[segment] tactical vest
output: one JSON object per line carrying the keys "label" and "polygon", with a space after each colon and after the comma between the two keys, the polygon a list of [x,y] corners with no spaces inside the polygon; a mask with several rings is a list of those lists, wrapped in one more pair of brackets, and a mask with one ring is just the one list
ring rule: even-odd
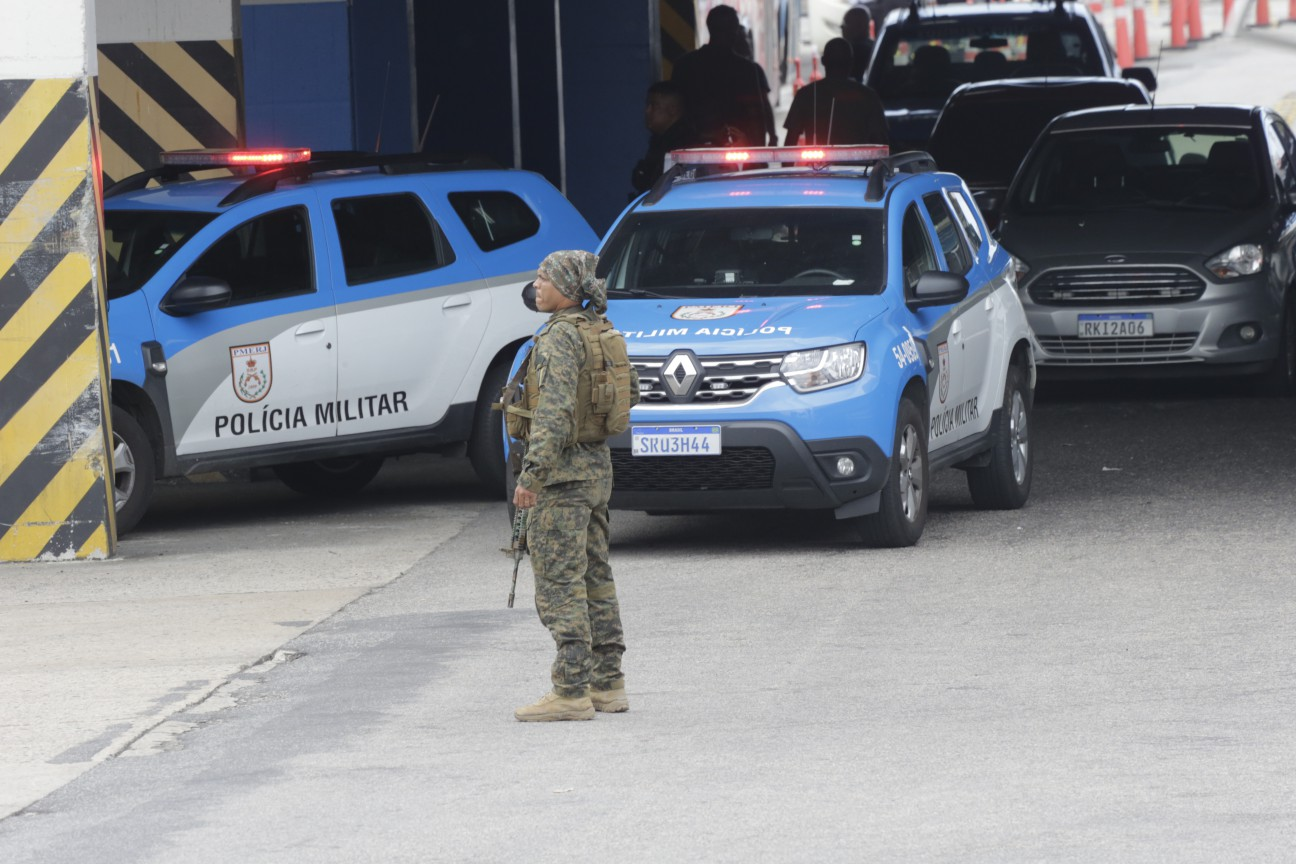
{"label": "tactical vest", "polygon": [[[536,334],[536,344],[558,321],[566,321],[576,326],[585,349],[585,361],[578,376],[575,417],[576,443],[589,443],[601,441],[628,429],[630,407],[639,401],[639,393],[631,388],[631,369],[624,337],[607,319],[600,316],[595,320],[576,312],[555,316]],[[529,438],[530,424],[540,399],[540,390],[532,362],[534,345],[509,383],[503,390],[501,401],[494,406],[503,410],[506,429],[511,437],[524,441]]]}

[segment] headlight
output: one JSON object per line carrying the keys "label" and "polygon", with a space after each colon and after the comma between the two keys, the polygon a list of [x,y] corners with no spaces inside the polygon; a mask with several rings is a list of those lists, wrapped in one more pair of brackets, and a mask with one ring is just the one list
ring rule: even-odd
{"label": "headlight", "polygon": [[1006,252],[1008,250],[1013,262],[1014,274],[1017,283],[1019,286],[1025,276],[1030,272],[1030,266],[1024,261],[1004,247]]}
{"label": "headlight", "polygon": [[1264,251],[1261,246],[1252,244],[1241,244],[1218,254],[1206,262],[1206,268],[1220,278],[1234,278],[1240,276],[1252,275],[1260,271],[1264,262]]}
{"label": "headlight", "polygon": [[866,346],[862,343],[851,343],[820,349],[792,352],[785,356],[780,367],[780,373],[794,390],[804,393],[824,389],[857,380],[862,374],[866,357]]}

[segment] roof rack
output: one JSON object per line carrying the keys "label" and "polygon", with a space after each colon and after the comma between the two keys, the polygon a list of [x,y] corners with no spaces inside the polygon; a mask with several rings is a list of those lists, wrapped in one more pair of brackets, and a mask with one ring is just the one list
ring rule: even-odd
{"label": "roof rack", "polygon": [[865,201],[880,201],[885,191],[886,183],[900,173],[913,174],[933,172],[939,170],[934,158],[924,151],[909,151],[891,155],[886,145],[861,145],[856,147],[738,148],[702,148],[671,152],[675,162],[654,185],[641,202],[641,206],[651,206],[660,202],[677,182],[720,173],[733,174],[735,165],[742,164],[746,159],[724,158],[725,154],[740,154],[752,160],[777,161],[780,155],[802,157],[815,152],[823,160],[809,163],[818,166],[829,164],[850,164],[871,166],[865,193]]}
{"label": "roof rack", "polygon": [[937,171],[938,167],[933,157],[923,151],[908,151],[896,154],[878,162],[870,173],[865,194],[865,201],[880,201],[883,195],[886,183],[900,173],[918,174]]}
{"label": "roof rack", "polygon": [[672,151],[670,155],[674,164],[662,175],[643,200],[643,206],[651,206],[661,201],[676,182],[740,170],[745,165],[761,166],[774,162],[787,163],[819,169],[836,164],[868,166],[886,160],[890,152],[888,146],[879,144],[856,145],[820,145],[692,148]]}
{"label": "roof rack", "polygon": [[[464,170],[491,170],[501,167],[493,160],[480,154],[435,154],[431,153],[377,154],[354,151],[307,151],[308,158],[298,161],[288,161],[268,167],[256,166],[256,173],[250,175],[217,205],[225,207],[274,190],[281,181],[306,179],[317,173],[350,169],[375,168],[388,175]],[[166,183],[189,178],[189,172],[239,166],[227,164],[217,164],[202,158],[189,162],[179,158],[161,166],[126,177],[104,191],[105,198],[143,189],[152,181]],[[197,154],[208,154],[216,151],[188,151]]]}

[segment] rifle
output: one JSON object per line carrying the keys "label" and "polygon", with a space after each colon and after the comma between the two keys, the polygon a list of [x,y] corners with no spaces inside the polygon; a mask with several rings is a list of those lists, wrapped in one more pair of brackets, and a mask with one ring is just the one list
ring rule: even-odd
{"label": "rifle", "polygon": [[513,608],[518,571],[521,559],[527,550],[527,543],[526,539],[529,510],[518,507],[516,511],[512,531],[512,537],[510,546],[513,556],[513,563],[512,582],[507,602],[508,608]]}

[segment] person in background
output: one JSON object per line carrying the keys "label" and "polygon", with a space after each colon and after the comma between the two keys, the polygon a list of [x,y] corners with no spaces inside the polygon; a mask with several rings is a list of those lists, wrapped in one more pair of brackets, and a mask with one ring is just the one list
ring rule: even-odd
{"label": "person in background", "polygon": [[889,144],[889,134],[882,102],[873,90],[849,77],[853,55],[850,43],[843,38],[834,38],[826,44],[822,58],[825,77],[800,89],[795,96],[784,124],[786,131],[785,145],[793,146],[799,143],[803,133],[809,144]]}
{"label": "person in background", "polygon": [[764,72],[759,65],[740,56],[735,49],[742,34],[738,13],[733,7],[721,4],[712,8],[706,18],[709,40],[705,45],[684,55],[675,63],[671,80],[679,87],[684,97],[686,118],[702,138],[717,145],[742,144],[753,146],[776,143],[777,139],[769,97],[770,88]]}
{"label": "person in background", "polygon": [[632,171],[631,183],[636,192],[647,192],[663,173],[665,156],[673,150],[697,146],[697,137],[684,116],[683,96],[678,86],[670,81],[658,81],[647,89],[644,117],[644,123],[650,135],[647,151],[643,159],[638,162]]}
{"label": "person in background", "polygon": [[842,37],[849,43],[853,53],[853,58],[848,77],[854,81],[862,83],[869,65],[874,46],[874,40],[870,33],[872,21],[871,14],[867,6],[852,6],[845,12],[841,25]]}

